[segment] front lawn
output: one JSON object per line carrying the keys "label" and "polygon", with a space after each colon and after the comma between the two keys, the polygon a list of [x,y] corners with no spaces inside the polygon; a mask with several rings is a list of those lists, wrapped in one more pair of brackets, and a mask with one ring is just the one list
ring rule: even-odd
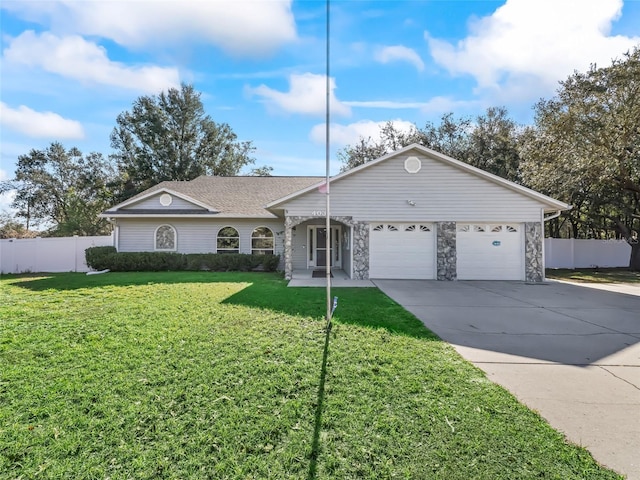
{"label": "front lawn", "polygon": [[582,283],[640,283],[640,272],[634,272],[626,268],[600,268],[598,269],[550,269],[546,270],[546,277],[553,279],[565,280]]}
{"label": "front lawn", "polygon": [[97,479],[314,479],[607,479],[620,477],[598,465],[584,449],[565,443],[563,436],[554,430],[424,328],[420,322],[376,289],[333,289],[340,300],[331,332],[324,334],[324,288],[288,288],[278,274],[163,272],[94,275],[70,274],[4,277],[0,282],[0,478]]}

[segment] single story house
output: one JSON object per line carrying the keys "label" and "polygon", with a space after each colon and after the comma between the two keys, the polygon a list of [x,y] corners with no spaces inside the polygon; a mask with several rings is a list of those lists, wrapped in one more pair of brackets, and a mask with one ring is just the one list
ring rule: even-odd
{"label": "single story house", "polygon": [[571,207],[564,203],[419,145],[414,144],[332,177],[330,184],[330,232],[326,232],[326,189],[324,177],[199,177],[191,181],[173,181],[163,182],[104,212],[101,216],[111,219],[115,227],[114,242],[118,251],[172,251],[186,253],[274,253],[280,255],[286,278],[291,278],[298,270],[324,268],[328,254],[333,269],[342,269],[352,279],[384,278],[453,280],[464,279],[517,280],[537,283],[544,280],[543,247],[544,221]]}

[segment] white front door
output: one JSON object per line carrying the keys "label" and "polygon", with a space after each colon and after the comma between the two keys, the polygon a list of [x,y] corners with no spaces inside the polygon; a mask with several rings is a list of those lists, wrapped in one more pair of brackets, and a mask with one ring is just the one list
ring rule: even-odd
{"label": "white front door", "polygon": [[331,256],[331,267],[342,267],[341,250],[341,226],[331,226],[330,231],[330,239],[327,238],[326,227],[314,225],[308,227],[307,241],[308,255],[307,259],[309,268],[322,268],[326,267],[327,251]]}

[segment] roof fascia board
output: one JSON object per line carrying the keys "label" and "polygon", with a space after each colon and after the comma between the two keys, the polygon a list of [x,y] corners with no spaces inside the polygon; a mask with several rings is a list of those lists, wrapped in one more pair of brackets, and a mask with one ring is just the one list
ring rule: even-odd
{"label": "roof fascia board", "polygon": [[133,214],[111,213],[102,213],[97,216],[100,218],[220,218],[218,213],[212,212],[211,213],[199,214]]}
{"label": "roof fascia board", "polygon": [[278,217],[272,214],[259,216],[255,215],[242,215],[240,214],[228,215],[216,213],[196,214],[173,214],[169,213],[163,214],[125,214],[115,212],[117,213],[102,213],[97,216],[100,218],[178,218],[185,218],[228,219],[258,219],[262,220],[271,219],[277,219]]}

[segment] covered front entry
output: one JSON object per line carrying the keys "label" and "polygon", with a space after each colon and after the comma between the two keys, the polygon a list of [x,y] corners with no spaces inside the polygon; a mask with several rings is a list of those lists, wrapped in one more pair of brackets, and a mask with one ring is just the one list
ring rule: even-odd
{"label": "covered front entry", "polygon": [[327,235],[327,231],[326,226],[316,225],[308,225],[307,230],[307,268],[325,268],[326,266],[328,251],[331,259],[331,267],[342,268],[342,246],[341,237],[342,227],[338,225],[330,227],[330,235]]}
{"label": "covered front entry", "polygon": [[325,219],[316,217],[285,216],[284,243],[284,262],[285,278],[292,279],[294,270],[306,271],[325,268],[327,255],[331,255],[332,269],[341,270],[350,278],[357,280],[369,279],[369,222],[354,221],[351,217],[341,216],[331,217],[330,232],[327,236]]}
{"label": "covered front entry", "polygon": [[430,223],[418,223],[411,222],[399,224],[400,223],[373,222],[371,226],[370,239],[370,278],[377,279],[435,279],[435,226]]}

